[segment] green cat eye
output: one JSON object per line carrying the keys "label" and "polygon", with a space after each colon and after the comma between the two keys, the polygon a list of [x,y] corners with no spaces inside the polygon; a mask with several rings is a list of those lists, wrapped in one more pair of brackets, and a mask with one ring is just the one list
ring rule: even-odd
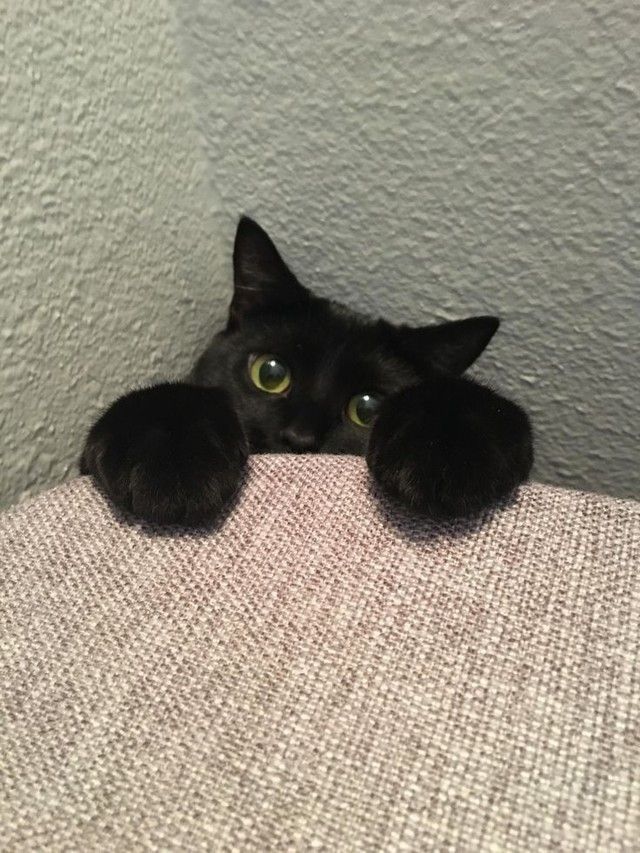
{"label": "green cat eye", "polygon": [[352,397],[348,404],[346,412],[349,419],[358,426],[365,427],[371,427],[379,408],[380,404],[380,400],[371,394],[363,393]]}
{"label": "green cat eye", "polygon": [[271,354],[265,354],[259,356],[251,361],[249,367],[249,374],[255,386],[261,390],[271,394],[282,394],[288,389],[291,383],[291,373],[287,365],[282,362],[279,358]]}

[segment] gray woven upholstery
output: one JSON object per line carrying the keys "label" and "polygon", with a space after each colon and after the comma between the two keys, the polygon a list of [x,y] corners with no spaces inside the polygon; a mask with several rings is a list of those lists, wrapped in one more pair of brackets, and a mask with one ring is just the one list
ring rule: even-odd
{"label": "gray woven upholstery", "polygon": [[119,517],[86,478],[74,480],[0,517],[0,802],[2,850],[311,850],[611,851],[640,850],[640,504],[537,485],[522,488],[518,499],[482,524],[433,525],[393,510],[371,493],[363,460],[333,457],[254,457],[245,491],[226,519],[213,530],[163,534]]}

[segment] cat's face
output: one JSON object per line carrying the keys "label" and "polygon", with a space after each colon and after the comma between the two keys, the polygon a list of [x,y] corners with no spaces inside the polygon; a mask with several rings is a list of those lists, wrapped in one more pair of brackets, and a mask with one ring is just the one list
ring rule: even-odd
{"label": "cat's face", "polygon": [[254,452],[316,452],[362,454],[365,450],[376,403],[395,391],[420,380],[417,371],[386,347],[379,329],[322,300],[313,298],[307,307],[250,319],[216,338],[200,363],[199,379],[228,389]]}
{"label": "cat's face", "polygon": [[234,250],[234,292],[227,329],[216,336],[196,366],[192,377],[197,383],[224,387],[230,394],[253,452],[311,452],[364,454],[378,405],[390,395],[439,371],[461,373],[477,358],[497,328],[497,319],[485,317],[427,327],[411,328],[363,318],[333,302],[313,296],[290,272],[266,233],[254,221],[244,218],[239,223]]}

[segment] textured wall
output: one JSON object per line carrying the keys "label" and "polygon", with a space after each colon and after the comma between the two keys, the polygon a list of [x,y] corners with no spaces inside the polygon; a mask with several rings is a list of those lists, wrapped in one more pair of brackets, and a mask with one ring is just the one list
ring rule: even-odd
{"label": "textured wall", "polygon": [[295,268],[316,290],[397,320],[412,321],[497,311],[505,325],[477,371],[530,406],[538,431],[538,478],[640,497],[639,421],[640,387],[631,345],[639,341],[640,205],[640,5],[634,0],[534,0],[431,3],[358,0],[223,3],[219,0],[175,0],[180,37],[212,177],[224,209],[228,242],[238,210],[252,212],[279,238]]}
{"label": "textured wall", "polygon": [[100,407],[122,390],[155,376],[184,370],[207,335],[207,320],[221,311],[210,286],[223,253],[216,243],[215,199],[205,201],[201,153],[186,95],[187,88],[164,0],[53,2],[10,2],[0,12],[4,40],[0,47],[0,316],[0,502],[9,504],[24,492],[61,480],[76,464],[84,432]]}
{"label": "textured wall", "polygon": [[[526,403],[533,411],[539,435],[539,478],[622,494],[640,495],[637,431],[640,389],[629,343],[638,341],[640,6],[631,0],[442,4],[331,0],[321,3],[200,0],[173,0],[183,69],[164,0],[98,1],[11,0],[0,13],[4,39],[0,47],[0,460],[0,503],[59,480],[73,470],[84,432],[100,407],[126,387],[186,369],[228,301],[230,244],[238,211],[254,212],[275,235],[302,277],[319,291],[397,320],[416,321],[496,310],[506,324],[477,371]],[[204,172],[196,121],[204,138],[209,170]]]}

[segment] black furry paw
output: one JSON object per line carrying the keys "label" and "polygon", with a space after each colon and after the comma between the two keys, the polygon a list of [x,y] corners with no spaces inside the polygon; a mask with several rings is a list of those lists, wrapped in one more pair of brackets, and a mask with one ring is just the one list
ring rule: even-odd
{"label": "black furry paw", "polygon": [[387,399],[381,409],[372,431],[367,454],[368,465],[383,492],[414,510],[436,519],[474,516],[507,496],[528,477],[533,459],[532,434],[528,416],[519,406],[481,385],[465,378],[443,376],[417,385]]}
{"label": "black furry paw", "polygon": [[226,393],[222,390],[168,383],[132,392],[119,399],[103,414],[90,431],[80,462],[81,473],[90,473],[96,478],[117,506],[145,520],[159,524],[177,523],[195,525],[213,520],[239,486],[248,454],[247,444],[239,422]]}

